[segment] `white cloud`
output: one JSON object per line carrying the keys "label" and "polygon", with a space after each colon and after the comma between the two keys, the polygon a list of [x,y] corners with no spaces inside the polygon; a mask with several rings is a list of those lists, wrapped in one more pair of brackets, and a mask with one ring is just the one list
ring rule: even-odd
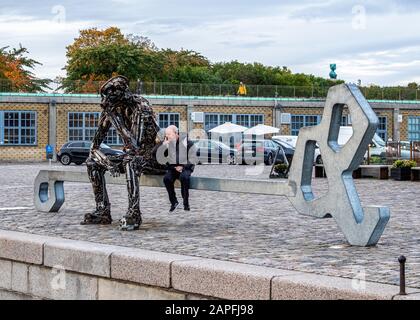
{"label": "white cloud", "polygon": [[[321,0],[313,1],[278,1],[265,0],[258,2],[246,0],[229,2],[218,0],[197,5],[197,1],[185,0],[176,2],[150,1],[113,0],[105,5],[95,0],[81,7],[79,3],[62,1],[66,10],[66,23],[54,23],[51,12],[52,2],[38,12],[35,7],[32,12],[22,13],[27,7],[14,8],[12,1],[0,14],[0,44],[16,46],[20,43],[29,49],[34,58],[42,62],[44,66],[37,68],[38,75],[52,77],[63,74],[62,68],[65,64],[65,48],[78,34],[79,29],[95,26],[104,27],[114,25],[119,27],[126,33],[133,33],[147,36],[162,48],[185,48],[199,51],[213,61],[227,61],[235,59],[250,62],[256,61],[271,65],[287,66],[295,72],[304,72],[328,77],[330,62],[338,63],[338,77],[352,82],[362,79],[363,83],[394,84],[403,84],[418,78],[420,47],[416,46],[419,41],[420,17],[419,6],[407,1],[386,0],[380,4],[374,0],[352,1]],[[366,28],[358,30],[353,27],[354,15],[351,10],[354,5],[360,3],[366,7]]]}

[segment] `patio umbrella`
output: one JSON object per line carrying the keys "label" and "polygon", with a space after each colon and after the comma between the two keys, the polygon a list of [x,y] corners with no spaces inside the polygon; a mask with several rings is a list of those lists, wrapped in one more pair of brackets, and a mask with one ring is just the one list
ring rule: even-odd
{"label": "patio umbrella", "polygon": [[275,127],[269,126],[262,124],[258,124],[258,125],[253,127],[249,129],[244,132],[245,135],[263,135],[268,134],[279,133],[280,129]]}
{"label": "patio umbrella", "polygon": [[239,125],[234,124],[230,122],[227,122],[214,128],[208,131],[211,133],[222,134],[237,133],[241,133],[248,129],[247,128]]}

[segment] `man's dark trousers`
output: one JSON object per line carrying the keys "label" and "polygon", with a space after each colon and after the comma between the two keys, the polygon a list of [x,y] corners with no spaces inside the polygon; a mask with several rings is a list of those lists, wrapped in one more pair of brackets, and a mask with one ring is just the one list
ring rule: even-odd
{"label": "man's dark trousers", "polygon": [[181,183],[181,192],[183,199],[183,206],[189,206],[189,197],[190,177],[192,172],[189,170],[184,168],[181,173],[172,168],[167,171],[164,177],[164,183],[169,196],[170,201],[172,205],[178,202],[176,197],[174,185],[176,179],[179,179]]}

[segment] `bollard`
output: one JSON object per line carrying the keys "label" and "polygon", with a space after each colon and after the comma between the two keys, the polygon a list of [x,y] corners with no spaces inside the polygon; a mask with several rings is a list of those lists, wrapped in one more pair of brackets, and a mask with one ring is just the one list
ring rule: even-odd
{"label": "bollard", "polygon": [[406,257],[404,256],[400,256],[398,259],[398,260],[400,264],[400,291],[399,295],[407,295],[406,290],[405,270]]}

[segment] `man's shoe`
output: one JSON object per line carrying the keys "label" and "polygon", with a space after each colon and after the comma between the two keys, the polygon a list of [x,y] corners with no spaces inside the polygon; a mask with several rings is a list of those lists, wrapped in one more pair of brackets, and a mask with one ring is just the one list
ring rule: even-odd
{"label": "man's shoe", "polygon": [[171,207],[169,211],[169,213],[170,213],[174,212],[179,205],[178,201],[177,203],[171,205]]}
{"label": "man's shoe", "polygon": [[188,205],[184,205],[184,210],[186,211],[190,211],[190,206]]}

